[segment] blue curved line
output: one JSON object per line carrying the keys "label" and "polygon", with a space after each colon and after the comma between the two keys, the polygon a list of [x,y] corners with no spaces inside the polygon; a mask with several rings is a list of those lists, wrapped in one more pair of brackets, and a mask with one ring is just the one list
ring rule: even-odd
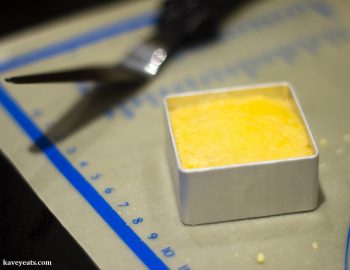
{"label": "blue curved line", "polygon": [[3,62],[0,62],[0,72],[4,72],[33,63],[34,62],[58,55],[65,52],[73,50],[85,45],[90,44],[128,32],[143,28],[154,24],[157,18],[156,13],[154,12],[149,12],[128,19],[123,21],[114,23],[106,26],[101,27],[66,40],[40,48],[31,52],[20,55]]}
{"label": "blue curved line", "polygon": [[349,260],[348,262],[349,257],[349,253],[350,237],[350,227],[349,225],[348,231],[345,250],[344,266],[344,270],[348,270],[349,264]]}

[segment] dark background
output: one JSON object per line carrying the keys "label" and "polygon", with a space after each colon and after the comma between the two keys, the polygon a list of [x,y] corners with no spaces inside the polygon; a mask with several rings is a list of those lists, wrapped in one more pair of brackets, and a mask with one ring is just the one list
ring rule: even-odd
{"label": "dark background", "polygon": [[[18,173],[1,152],[0,154],[0,179],[1,183],[0,194],[0,265],[2,266],[2,260],[51,260],[54,269],[96,269],[97,267],[83,250],[34,193],[26,182]],[[58,18],[67,15],[75,14],[75,12],[100,6],[104,4],[117,1],[107,0],[38,0],[33,1],[25,0],[13,0],[11,1],[2,1],[0,8],[1,13],[0,18],[0,38]]]}
{"label": "dark background", "polygon": [[13,0],[7,1],[1,1],[0,10],[1,11],[0,18],[0,37],[4,37],[4,36],[20,30],[24,30],[29,27],[41,24],[47,21],[67,15],[70,15],[82,10],[97,7],[107,3],[116,2],[122,0]]}

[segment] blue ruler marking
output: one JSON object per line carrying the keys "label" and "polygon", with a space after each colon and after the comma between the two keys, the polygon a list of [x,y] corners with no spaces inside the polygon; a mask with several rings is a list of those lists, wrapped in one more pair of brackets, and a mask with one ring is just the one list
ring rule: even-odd
{"label": "blue ruler marking", "polygon": [[[169,269],[165,264],[142,240],[127,224],[119,215],[72,165],[39,129],[7,92],[5,88],[0,85],[0,103],[24,131],[37,145],[43,152],[51,162],[89,203],[115,232],[145,265],[151,269]],[[44,47],[28,53],[21,55],[0,63],[0,72],[8,71],[41,60],[100,41],[108,38],[117,36],[127,32],[136,30],[153,24],[156,19],[156,13],[149,12],[126,20],[102,27],[64,41]]]}
{"label": "blue ruler marking", "polygon": [[3,72],[41,60],[72,50],[112,37],[113,37],[151,25],[155,23],[157,17],[155,12],[149,12],[128,19],[123,21],[108,25],[63,41],[58,43],[53,44],[15,57],[3,62],[0,62],[0,72]]}
{"label": "blue ruler marking", "polygon": [[[86,45],[90,44],[128,32],[143,28],[143,27],[153,25],[157,18],[157,12],[147,12],[127,19],[123,21],[114,23],[106,26],[101,27],[58,43],[53,44],[15,57],[6,61],[0,62],[0,72],[6,71],[41,60],[58,55],[62,53],[70,51]],[[310,0],[308,1],[301,1],[280,9],[274,10],[262,15],[255,19],[249,20],[236,25],[231,29],[229,31],[224,38],[233,38],[237,37],[237,34],[242,35],[254,30],[273,26],[289,19],[293,19],[307,12],[307,10],[311,10],[324,17],[329,18],[334,18],[334,10],[330,4],[323,0]],[[182,54],[179,52],[178,56]]]}
{"label": "blue ruler marking", "polygon": [[0,85],[0,102],[6,110],[23,130],[37,145],[51,162],[61,173],[76,189],[99,214],[115,232],[146,266],[152,269],[169,269],[164,263],[143,241],[127,224],[120,216],[90,184],[79,172],[50,141],[40,130],[6,91],[4,87]]}
{"label": "blue ruler marking", "polygon": [[350,249],[349,251],[350,241],[350,227],[349,225],[348,232],[346,242],[345,251],[344,266],[344,270],[348,270],[349,264],[349,257]]}

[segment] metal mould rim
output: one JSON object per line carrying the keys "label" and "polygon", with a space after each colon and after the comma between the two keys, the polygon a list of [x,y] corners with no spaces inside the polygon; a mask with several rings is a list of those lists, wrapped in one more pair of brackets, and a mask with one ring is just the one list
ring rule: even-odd
{"label": "metal mould rim", "polygon": [[[177,167],[179,171],[186,174],[191,173],[197,173],[230,169],[246,167],[261,166],[265,165],[278,164],[294,161],[305,160],[311,160],[319,157],[319,151],[316,144],[312,133],[303,111],[300,103],[295,91],[293,87],[289,82],[285,81],[278,82],[253,84],[231,87],[226,87],[214,89],[207,89],[195,91],[190,91],[185,93],[171,94],[164,97],[164,103],[165,113],[167,124],[167,128],[169,129],[171,138],[172,145],[175,155]],[[179,97],[183,97],[207,94],[216,94],[228,92],[241,91],[257,90],[263,88],[276,87],[278,86],[285,86],[290,93],[297,108],[307,133],[312,144],[314,150],[314,154],[306,156],[264,161],[252,162],[238,164],[234,164],[219,166],[210,167],[204,168],[193,168],[189,169],[183,168],[180,160],[172,127],[169,112],[168,100]]]}

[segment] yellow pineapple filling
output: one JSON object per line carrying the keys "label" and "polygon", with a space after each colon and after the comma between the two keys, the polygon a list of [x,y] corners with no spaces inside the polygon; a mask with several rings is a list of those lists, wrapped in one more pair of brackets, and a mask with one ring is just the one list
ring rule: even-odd
{"label": "yellow pineapple filling", "polygon": [[313,154],[313,150],[303,123],[295,111],[294,103],[290,98],[282,97],[273,97],[256,94],[251,95],[239,96],[222,95],[218,98],[200,100],[193,103],[174,107],[169,112],[174,136],[182,167],[187,169],[196,168],[202,168],[282,159],[306,156]]}

